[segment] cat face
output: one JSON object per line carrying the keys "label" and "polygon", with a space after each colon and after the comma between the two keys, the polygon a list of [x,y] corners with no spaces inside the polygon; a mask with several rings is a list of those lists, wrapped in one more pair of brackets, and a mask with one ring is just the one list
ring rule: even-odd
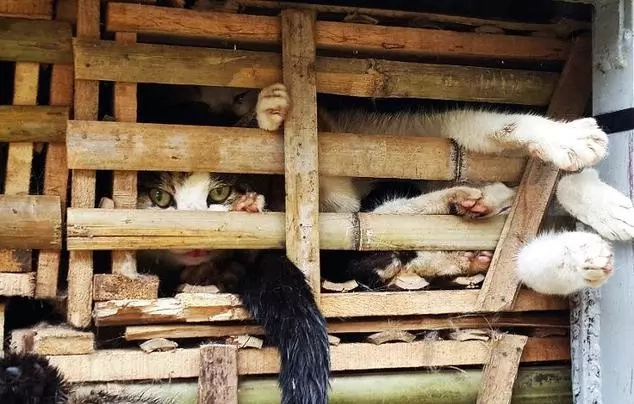
{"label": "cat face", "polygon": [[[230,211],[234,201],[244,194],[244,190],[240,188],[227,176],[221,176],[204,172],[186,173],[179,173],[162,172],[158,173],[144,173],[140,176],[137,209],[170,210],[194,210],[224,212]],[[178,265],[190,266],[203,264],[213,258],[212,251],[199,249],[189,250],[173,249],[167,251],[168,259]]]}

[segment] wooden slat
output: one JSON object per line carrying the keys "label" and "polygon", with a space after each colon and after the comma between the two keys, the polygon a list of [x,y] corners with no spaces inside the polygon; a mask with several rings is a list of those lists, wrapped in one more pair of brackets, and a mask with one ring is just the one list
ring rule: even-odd
{"label": "wooden slat", "polygon": [[499,337],[491,343],[491,353],[489,361],[485,364],[484,369],[483,380],[477,398],[477,404],[510,404],[512,395],[514,382],[517,376],[518,369],[524,348],[528,340],[528,337],[521,335],[506,334]]}
{"label": "wooden slat", "polygon": [[11,334],[11,351],[21,353],[35,353],[41,355],[76,355],[89,354],[95,351],[94,333],[90,332],[84,332],[75,330],[65,325],[59,326],[46,326],[36,326],[32,328],[13,330]]}
{"label": "wooden slat", "polygon": [[9,61],[43,63],[61,63],[68,64],[73,62],[71,25],[67,23],[54,21],[36,21],[5,18],[0,18],[0,60]]}
{"label": "wooden slat", "polygon": [[14,17],[47,20],[51,19],[53,13],[52,0],[3,0],[0,3],[0,15],[4,17]]}
{"label": "wooden slat", "polygon": [[[316,48],[344,51],[361,51],[379,55],[383,54],[465,58],[475,58],[539,60],[565,60],[569,49],[568,42],[556,39],[521,36],[481,34],[449,31],[318,21],[315,28]],[[182,9],[171,9],[130,4],[109,3],[106,19],[106,26],[109,31],[147,33],[222,40],[250,43],[277,44],[281,39],[280,18],[213,12],[199,12]]]}
{"label": "wooden slat", "polygon": [[[515,262],[518,250],[525,243],[534,238],[538,231],[558,178],[559,172],[552,164],[543,162],[536,159],[530,159],[520,185],[515,201],[504,228],[478,299],[478,305],[485,311],[500,311],[509,309],[513,304],[519,288],[519,281],[515,273]],[[578,117],[583,113],[591,92],[592,85],[591,44],[589,37],[580,37],[575,40],[569,59],[564,68],[561,79],[554,94],[547,114],[552,118],[570,119]]]}
{"label": "wooden slat", "polygon": [[0,106],[0,142],[65,142],[66,126],[69,114],[68,107],[54,106]]}
{"label": "wooden slat", "polygon": [[[101,350],[89,355],[48,356],[51,364],[59,369],[69,382],[105,381],[154,379],[197,378],[200,371],[200,350],[195,348],[177,350],[172,352],[156,352],[148,354],[140,350]],[[377,345],[367,343],[345,344],[331,347],[332,370],[336,371],[427,367],[434,366],[453,366],[485,364],[488,360],[492,343],[484,343],[480,341],[419,341],[412,343],[397,343]],[[254,349],[238,349],[238,375],[272,374],[279,372],[279,354],[275,348],[265,348],[260,350]],[[540,362],[569,360],[569,338],[529,338],[522,357],[522,362]]]}
{"label": "wooden slat", "polygon": [[592,25],[588,22],[565,19],[551,23],[533,23],[499,20],[433,13],[359,7],[317,4],[311,4],[283,1],[259,0],[233,0],[232,3],[245,7],[260,9],[300,8],[313,10],[320,13],[339,14],[343,17],[357,14],[374,17],[378,20],[385,19],[392,21],[397,20],[405,25],[414,23],[431,24],[435,23],[474,28],[485,27],[494,27],[504,30],[527,32],[552,33],[561,37],[567,37],[573,32],[579,30],[588,30]]}
{"label": "wooden slat", "polygon": [[[328,323],[328,334],[351,333],[371,333],[385,331],[398,331],[405,330],[409,331],[461,329],[468,328],[532,328],[565,329],[569,328],[569,316],[565,311],[544,313],[503,313],[492,315],[420,316],[413,318],[397,318],[354,320],[340,321],[333,319]],[[182,339],[187,338],[215,338],[239,335],[263,335],[265,330],[259,325],[239,323],[241,324],[185,324],[128,326],[125,330],[125,339],[129,341],[144,340],[155,338]]]}
{"label": "wooden slat", "polygon": [[[558,79],[559,73],[433,64],[411,63],[374,59],[317,57],[315,63],[317,92],[324,93],[369,97],[397,97],[506,103],[543,106],[548,104]],[[123,45],[110,41],[82,41],[75,41],[75,59],[78,78],[96,80],[241,87],[250,88],[261,88],[282,80],[281,55],[273,53],[145,44],[131,44]]]}
{"label": "wooden slat", "polygon": [[[174,297],[150,300],[120,300],[96,303],[94,313],[95,324],[99,326],[124,325],[211,322],[220,321],[245,320],[251,317],[243,307],[237,295],[223,294],[196,294],[179,294]],[[372,292],[321,294],[321,310],[325,317],[332,318],[399,316],[434,314],[471,313],[478,312],[475,302],[478,294],[477,290],[397,292]],[[566,300],[558,297],[540,295],[529,290],[521,290],[517,305],[512,309],[517,312],[528,311],[564,310],[568,307]]]}
{"label": "wooden slat", "polygon": [[[60,197],[50,196],[35,196],[23,195],[19,196],[9,195],[0,195],[0,248],[11,249],[37,249],[44,248],[60,250],[62,245],[62,226]],[[0,265],[0,272],[2,272],[2,265]]]}
{"label": "wooden slat", "polygon": [[[91,209],[69,208],[67,212],[67,242],[69,250],[92,250],[115,249],[125,250],[185,248],[240,249],[278,249],[286,247],[284,230],[285,214],[280,212],[267,212],[257,215],[241,212],[163,211],[127,209]],[[417,250],[484,250],[491,249],[496,245],[504,220],[503,216],[484,221],[469,222],[453,215],[376,215],[368,213],[351,214],[321,213],[318,230],[322,237],[321,249],[362,250]]]}
{"label": "wooden slat", "polygon": [[[44,177],[44,194],[59,196],[62,209],[62,219],[65,223],[65,215],[67,204],[67,197],[69,173],[67,163],[65,143],[62,139],[62,143],[49,143],[47,148]],[[54,250],[40,250],[38,258],[38,266],[36,286],[36,298],[51,298],[56,296],[60,264],[61,252]],[[65,65],[57,64],[52,67],[51,77],[50,102],[52,106],[72,106],[74,81],[72,65]],[[65,138],[66,124],[70,112],[66,111],[63,134]]]}
{"label": "wooden slat", "polygon": [[[6,301],[2,300],[0,302],[0,339],[1,341],[5,341],[5,311],[6,307],[5,302]],[[4,343],[1,348],[0,346],[0,351],[4,353]]]}
{"label": "wooden slat", "polygon": [[35,272],[27,272],[25,273],[0,273],[0,296],[14,296],[33,297],[35,290]]}
{"label": "wooden slat", "polygon": [[[68,323],[76,327],[86,327],[90,325],[92,304],[92,280],[93,270],[92,253],[88,251],[74,251],[70,253],[68,275],[68,286],[67,319]],[[75,79],[74,108],[76,119],[97,120],[99,83],[94,81],[79,80]],[[77,38],[85,38],[98,39],[100,35],[100,0],[83,0],[77,2]],[[94,207],[95,201],[96,172],[86,170],[73,170],[72,177],[71,206],[87,208]]]}
{"label": "wooden slat", "polygon": [[158,296],[159,280],[158,276],[137,274],[133,276],[122,274],[95,274],[93,280],[93,301],[104,301],[116,299],[156,299]]}
{"label": "wooden slat", "polygon": [[283,79],[293,103],[284,121],[285,211],[285,244],[287,256],[304,274],[308,283],[312,288],[315,300],[319,305],[320,285],[320,272],[319,183],[319,174],[317,120],[317,107],[315,79],[315,16],[309,11],[301,11],[289,9],[281,12],[282,36]]}
{"label": "wooden slat", "polygon": [[[114,116],[117,121],[128,122],[136,122],[137,118],[137,85],[134,83],[116,82],[114,86]],[[134,171],[115,171],[113,174],[113,200],[116,208],[121,208],[132,209],[136,208],[137,190],[137,173]],[[135,275],[137,270],[136,263],[136,254],[132,251],[112,251],[112,270],[113,274],[126,274],[131,276]],[[128,44],[136,42],[136,34],[132,33],[115,33],[117,43]],[[156,293],[152,293],[145,298],[151,298]],[[146,290],[142,286],[139,290]]]}
{"label": "wooden slat", "polygon": [[[9,142],[5,179],[4,195],[28,195],[31,177],[33,153],[33,143],[29,142]],[[21,62],[15,64],[13,104],[20,106],[37,105],[37,93],[39,78],[39,63]],[[4,259],[0,263],[0,267],[19,268],[21,272],[27,272],[32,270],[31,250],[25,250],[19,251],[13,250],[0,251],[0,258]],[[28,257],[25,259],[15,259],[15,258]]]}
{"label": "wooden slat", "polygon": [[[69,121],[67,137],[68,163],[70,168],[79,169],[146,170],[169,171],[203,171],[233,173],[284,174],[283,138],[281,134],[249,128],[202,127],[197,126],[81,121]],[[491,156],[485,161],[482,156],[474,153],[460,153],[449,140],[436,137],[382,135],[368,135],[320,132],[319,137],[319,167],[322,175],[343,176],[451,180],[456,179],[456,166],[460,160],[462,179],[517,182],[521,177],[526,158],[497,157]],[[410,156],[407,160],[400,158],[404,155]]]}
{"label": "wooden slat", "polygon": [[237,346],[233,345],[213,344],[208,344],[200,347],[200,374],[198,378],[198,404],[238,404],[238,359],[237,355],[238,351]]}

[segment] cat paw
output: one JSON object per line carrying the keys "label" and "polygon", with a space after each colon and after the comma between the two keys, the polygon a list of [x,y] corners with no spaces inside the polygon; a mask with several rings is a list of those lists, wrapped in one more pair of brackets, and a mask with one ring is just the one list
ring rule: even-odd
{"label": "cat paw", "polygon": [[581,232],[567,232],[558,234],[541,236],[522,248],[518,256],[517,267],[517,273],[520,280],[529,287],[541,293],[556,295],[568,295],[588,287],[597,288],[607,281],[613,275],[613,253],[610,245],[597,234]]}
{"label": "cat paw", "polygon": [[255,213],[263,212],[265,204],[265,199],[263,195],[258,194],[254,192],[249,192],[243,195],[233,202],[232,206],[231,211],[239,211]]}
{"label": "cat paw", "polygon": [[634,239],[634,207],[630,198],[607,184],[601,181],[595,169],[587,169],[579,173],[563,176],[559,182],[556,193],[557,199],[567,212],[577,219],[596,230],[602,237],[612,240],[629,240]]}
{"label": "cat paw", "polygon": [[280,128],[285,118],[290,107],[290,98],[284,84],[277,83],[265,88],[259,93],[256,108],[256,117],[260,128],[270,131],[274,131]]}
{"label": "cat paw", "polygon": [[492,209],[484,203],[483,193],[480,189],[461,186],[463,187],[455,187],[450,190],[449,198],[449,202],[452,208],[451,211],[456,213],[456,215],[461,216],[467,219],[474,219],[483,217],[489,215]]}
{"label": "cat paw", "polygon": [[577,171],[583,168],[597,164],[607,153],[608,139],[606,134],[597,124],[595,118],[583,118],[567,123],[556,123],[557,130],[546,130],[540,137],[541,141],[528,143],[528,150],[530,155],[545,161],[551,162],[561,170],[570,171]]}
{"label": "cat paw", "polygon": [[463,251],[462,254],[462,262],[461,266],[469,273],[477,273],[486,272],[490,265],[493,256],[493,252],[487,251]]}

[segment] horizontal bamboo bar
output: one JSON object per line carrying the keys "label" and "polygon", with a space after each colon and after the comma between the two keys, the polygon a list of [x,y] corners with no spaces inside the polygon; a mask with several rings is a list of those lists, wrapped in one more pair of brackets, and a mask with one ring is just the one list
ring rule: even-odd
{"label": "horizontal bamboo bar", "polygon": [[[116,300],[96,303],[93,313],[96,326],[128,325],[174,323],[188,323],[245,320],[250,318],[237,295],[227,294],[206,294],[200,293],[188,294],[182,293],[174,297],[149,300]],[[477,313],[475,304],[479,290],[454,290],[450,291],[393,292],[325,293],[321,295],[320,307],[325,317],[332,318],[369,317],[465,313]],[[556,310],[566,310],[568,305],[566,300],[558,297],[541,295],[524,288],[520,293],[517,303],[512,310],[516,312]]]}
{"label": "horizontal bamboo bar", "polygon": [[[393,318],[338,321],[332,318],[328,325],[329,334],[350,333],[371,333],[385,331],[398,331],[403,330],[410,331],[476,328],[536,328],[565,329],[569,328],[569,316],[565,311],[544,313],[504,313],[488,315],[427,316],[412,318]],[[263,327],[253,324],[178,324],[162,325],[148,325],[126,326],[124,338],[129,341],[157,338],[179,339],[188,338],[215,338],[239,335],[264,335]]]}
{"label": "horizontal bamboo bar", "polygon": [[[68,168],[75,169],[191,171],[262,174],[284,174],[283,134],[248,128],[234,128],[90,121],[69,121],[67,135]],[[488,156],[485,163],[484,157],[474,153],[460,153],[450,140],[436,137],[349,134],[321,132],[319,136],[319,166],[321,175],[440,180],[454,180],[457,162],[462,160],[462,179],[519,182],[526,159],[495,156]],[[410,158],[403,159],[404,154]]]}
{"label": "horizontal bamboo bar", "polygon": [[[162,352],[146,353],[140,350],[103,350],[87,355],[49,356],[49,362],[61,371],[69,382],[121,381],[126,380],[196,378],[200,371],[200,354],[197,348],[181,349],[170,352]],[[379,345],[367,343],[351,343],[330,347],[332,370],[336,372],[340,371],[451,366],[478,365],[486,363],[489,357],[492,342],[470,341],[418,341],[411,343],[394,343]],[[529,338],[521,358],[522,362],[545,362],[569,360],[569,345],[568,338]],[[273,374],[279,372],[279,355],[276,349],[267,347],[262,349],[238,349],[238,374],[243,375]]]}
{"label": "horizontal bamboo bar", "polygon": [[60,249],[62,233],[61,206],[60,198],[56,196],[1,195],[0,196],[0,248],[19,249]]}
{"label": "horizontal bamboo bar", "polygon": [[0,273],[0,296],[12,296],[33,297],[35,292],[36,274],[35,272],[29,272],[25,273]]}
{"label": "horizontal bamboo bar", "polygon": [[[521,36],[482,34],[439,30],[318,21],[316,22],[316,48],[343,51],[360,51],[376,54],[431,56],[437,57],[532,60],[565,60],[569,49],[569,42],[557,39]],[[281,40],[280,18],[213,12],[203,12],[128,4],[110,3],[106,15],[106,29],[115,32],[133,32],[149,34],[164,34],[178,36],[232,41],[240,43],[279,44]]]}
{"label": "horizontal bamboo bar", "polygon": [[[268,212],[255,215],[243,212],[171,211],[153,210],[69,208],[67,212],[67,242],[69,250],[122,250],[190,248],[229,249],[281,249],[285,247],[285,214],[280,212]],[[418,249],[433,250],[494,249],[504,222],[504,216],[483,221],[469,222],[452,215],[378,215],[365,213],[351,214],[320,213],[320,224],[321,248],[343,250],[413,250]]]}
{"label": "horizontal bamboo bar", "polygon": [[69,108],[61,106],[0,106],[0,142],[64,142],[66,135],[67,121],[69,117]]}
{"label": "horizontal bamboo bar", "polygon": [[[374,59],[317,57],[315,66],[317,92],[324,93],[368,97],[401,97],[505,103],[542,106],[547,105],[559,77],[559,73],[433,64],[411,63]],[[110,41],[82,41],[75,41],[75,64],[77,78],[121,82],[150,82],[155,83],[262,88],[281,80],[281,56],[275,53],[147,44],[123,44]]]}
{"label": "horizontal bamboo bar", "polygon": [[0,18],[0,60],[5,61],[73,64],[72,36],[70,24],[64,22],[54,21],[28,20],[5,18]]}

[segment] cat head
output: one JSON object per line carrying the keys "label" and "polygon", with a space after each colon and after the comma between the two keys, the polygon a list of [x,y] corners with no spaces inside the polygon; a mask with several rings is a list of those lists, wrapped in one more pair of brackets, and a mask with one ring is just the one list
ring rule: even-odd
{"label": "cat head", "polygon": [[[140,174],[137,204],[137,209],[172,210],[193,210],[223,212],[230,211],[234,202],[247,191],[237,184],[231,176],[218,175],[205,172],[184,173],[178,172],[153,172]],[[178,265],[199,265],[212,259],[212,251],[196,249],[192,250],[173,249],[165,252],[169,255],[168,259]]]}

